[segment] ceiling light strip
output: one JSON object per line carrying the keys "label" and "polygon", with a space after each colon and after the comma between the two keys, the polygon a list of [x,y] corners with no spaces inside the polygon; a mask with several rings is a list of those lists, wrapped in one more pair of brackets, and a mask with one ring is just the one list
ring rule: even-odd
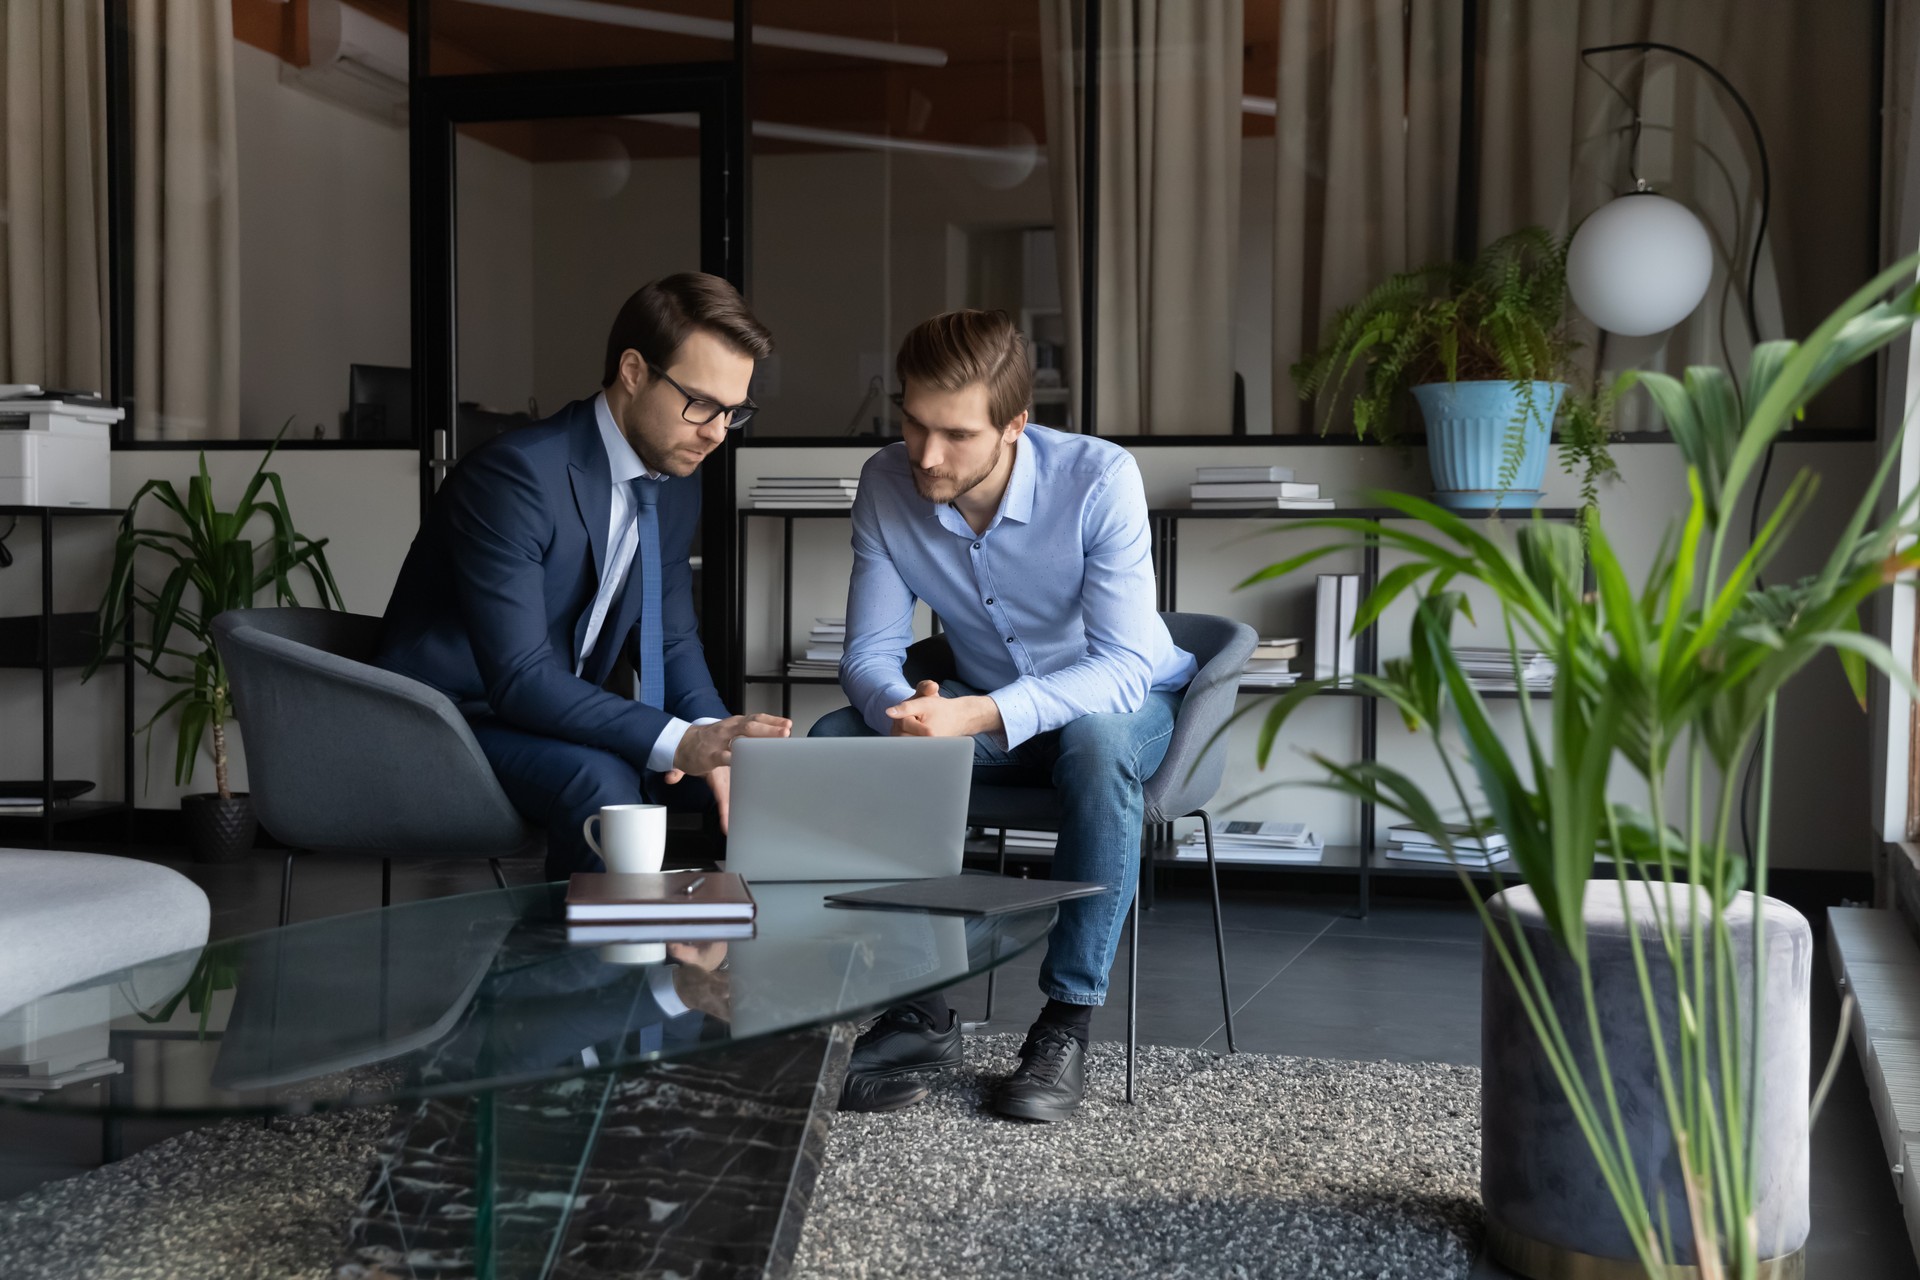
{"label": "ceiling light strip", "polygon": [[[587,22],[706,39],[730,41],[734,35],[732,22],[629,7],[600,0],[463,0],[469,4]],[[943,67],[949,62],[944,49],[756,25],[752,30],[753,42],[759,45],[908,65]]]}

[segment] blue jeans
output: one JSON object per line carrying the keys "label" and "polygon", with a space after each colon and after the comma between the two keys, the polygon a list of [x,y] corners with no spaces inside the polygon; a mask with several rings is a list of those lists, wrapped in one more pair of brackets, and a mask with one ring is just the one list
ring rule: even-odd
{"label": "blue jeans", "polygon": [[[1089,714],[1007,750],[976,734],[973,779],[976,785],[1053,787],[1060,806],[1059,836],[1053,860],[1054,878],[1107,884],[1111,892],[1061,903],[1040,977],[1041,990],[1052,999],[1079,1005],[1103,1005],[1120,935],[1137,885],[1144,810],[1143,787],[1165,757],[1182,695],[1175,692],[1151,692],[1143,709],[1131,714]],[[853,707],[825,715],[810,731],[809,737],[877,736]],[[974,691],[951,679],[941,685],[942,696],[972,696]]]}

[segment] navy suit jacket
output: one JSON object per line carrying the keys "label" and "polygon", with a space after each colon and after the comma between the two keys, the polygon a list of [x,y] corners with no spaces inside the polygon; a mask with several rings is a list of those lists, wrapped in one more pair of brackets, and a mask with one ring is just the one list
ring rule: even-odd
{"label": "navy suit jacket", "polygon": [[697,630],[688,557],[701,505],[697,476],[661,481],[658,510],[661,540],[665,707],[650,707],[601,689],[622,649],[639,670],[638,635],[644,569],[637,554],[626,585],[615,598],[581,677],[572,674],[607,552],[612,475],[591,399],[569,404],[549,419],[496,436],[460,462],[440,490],[407,556],[385,615],[375,662],[444,691],[468,716],[489,715],[530,733],[608,750],[644,771],[649,751],[669,720],[729,715],[713,683]]}

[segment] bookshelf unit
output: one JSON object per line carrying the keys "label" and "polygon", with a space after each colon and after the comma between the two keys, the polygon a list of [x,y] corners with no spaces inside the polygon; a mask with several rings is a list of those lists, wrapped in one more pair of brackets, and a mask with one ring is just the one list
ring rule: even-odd
{"label": "bookshelf unit", "polygon": [[[838,679],[829,675],[789,675],[786,668],[793,655],[794,522],[798,520],[847,520],[850,512],[839,508],[742,508],[737,514],[740,563],[736,566],[737,612],[743,631],[735,640],[744,654],[747,601],[749,522],[760,518],[780,521],[781,564],[780,649],[777,671],[747,671],[743,662],[733,695],[736,706],[743,705],[747,685],[770,685],[780,688],[781,715],[790,716],[794,686],[836,686]],[[1148,512],[1158,609],[1169,612],[1178,610],[1180,525],[1189,520],[1282,522],[1331,517],[1362,519],[1376,523],[1406,518],[1388,507],[1347,506],[1315,510],[1153,508]],[[1376,838],[1376,816],[1371,805],[1361,805],[1359,843],[1326,846],[1319,862],[1277,863],[1219,857],[1221,866],[1299,874],[1353,877],[1357,883],[1359,914],[1368,914],[1374,878],[1452,878],[1459,873],[1451,866],[1392,861]],[[1361,719],[1361,757],[1370,762],[1378,758],[1378,702],[1350,688],[1329,688],[1313,696],[1354,700]],[[1177,856],[1170,829],[1148,832],[1149,868],[1189,865]],[[1379,538],[1370,536],[1363,544],[1360,588],[1363,600],[1379,582]],[[1378,671],[1378,630],[1371,626],[1356,639],[1356,668],[1368,674]],[[1553,521],[1577,519],[1578,508],[1523,508],[1494,517],[1504,521],[1538,514]],[[1012,863],[1047,861],[1046,852],[1008,851],[1003,858]],[[994,857],[1000,853],[992,841],[969,843],[968,857]],[[1482,882],[1512,872],[1504,867],[1467,871]],[[1285,690],[1244,685],[1241,697],[1272,696]],[[1518,699],[1517,690],[1482,690],[1488,699]],[[1150,903],[1152,875],[1142,877],[1142,892]],[[1487,519],[1484,513],[1468,512],[1468,518]]]}
{"label": "bookshelf unit", "polygon": [[[56,612],[53,605],[53,548],[56,527],[78,518],[121,517],[125,509],[0,505],[0,517],[14,523],[33,520],[40,532],[39,613],[0,618],[0,670],[34,671],[40,675],[41,709],[41,813],[28,815],[0,814],[0,842],[17,843],[36,833],[42,847],[52,847],[57,827],[73,821],[120,812],[131,822],[134,791],[134,661],[130,644],[101,665],[121,669],[124,725],[121,766],[123,801],[56,799],[54,672],[84,668],[93,657],[96,626],[93,612]],[[133,609],[128,607],[124,637],[130,643],[133,633]]]}
{"label": "bookshelf unit", "polygon": [[[1177,611],[1179,525],[1188,520],[1272,521],[1279,522],[1332,518],[1358,519],[1378,523],[1408,518],[1391,508],[1348,506],[1313,510],[1154,508],[1148,513],[1159,610]],[[1218,858],[1220,865],[1298,873],[1356,876],[1360,913],[1364,917],[1368,912],[1374,876],[1455,877],[1459,872],[1452,866],[1397,862],[1386,857],[1384,846],[1377,839],[1374,805],[1361,803],[1358,845],[1327,845],[1319,862],[1286,863]],[[1361,719],[1361,759],[1370,763],[1377,759],[1379,701],[1348,688],[1328,688],[1311,696],[1358,699]],[[1380,545],[1377,533],[1364,539],[1360,577],[1360,596],[1364,600],[1379,582]],[[1370,626],[1356,638],[1356,671],[1372,675],[1379,670],[1377,627]],[[1556,520],[1577,519],[1578,508],[1524,508],[1493,516],[1502,519],[1541,517]],[[1181,865],[1185,861],[1175,857],[1171,840],[1164,837],[1154,843],[1153,863],[1157,866]],[[1242,686],[1240,697],[1276,697],[1286,691],[1256,686]],[[1518,690],[1482,690],[1482,697],[1518,699]],[[1471,869],[1468,874],[1491,881],[1494,869]],[[1464,512],[1466,519],[1486,519],[1488,513]]]}
{"label": "bookshelf unit", "polygon": [[[743,706],[746,685],[772,685],[780,688],[781,716],[790,718],[793,686],[838,686],[837,677],[826,675],[794,676],[788,670],[792,659],[793,567],[794,521],[809,519],[850,519],[850,509],[806,508],[742,508],[737,513],[738,525],[736,545],[739,549],[739,562],[735,567],[736,613],[742,632],[733,639],[740,650],[740,676],[732,697],[735,708]],[[745,631],[747,612],[747,553],[750,521],[756,517],[781,521],[781,650],[777,672],[750,672],[745,669]]]}

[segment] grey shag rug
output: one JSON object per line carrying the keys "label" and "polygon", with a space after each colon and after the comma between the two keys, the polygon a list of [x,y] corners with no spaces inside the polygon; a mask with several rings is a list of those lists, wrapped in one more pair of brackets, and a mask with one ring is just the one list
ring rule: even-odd
{"label": "grey shag rug", "polygon": [[986,1112],[988,1084],[1014,1068],[1019,1036],[968,1039],[966,1069],[938,1083],[930,1100],[901,1113],[838,1116],[802,1247],[802,1273],[825,1280],[908,1276],[1029,1277],[1049,1276],[1256,1277],[1292,1280],[1441,1280],[1469,1275],[1479,1240],[1479,1071],[1469,1067],[1348,1062],[1163,1048],[1140,1050],[1134,1107],[1124,1104],[1124,1045],[1096,1043],[1090,1056],[1089,1097],[1072,1121],[1048,1126],[1005,1121]]}
{"label": "grey shag rug", "polygon": [[[1305,1280],[1442,1280],[1469,1275],[1480,1231],[1478,1180],[1479,1073],[1473,1068],[1331,1061],[1143,1047],[1134,1108],[1123,1104],[1124,1047],[1095,1045],[1089,1099],[1074,1120],[1050,1127],[1007,1122],[984,1110],[987,1083],[1012,1069],[1018,1036],[969,1039],[966,1069],[939,1080],[929,1101],[900,1114],[838,1116],[796,1272],[823,1280],[929,1276],[1269,1277]],[[392,1113],[376,1109],[260,1124],[232,1122],[174,1138],[109,1167],[49,1185],[0,1206],[0,1275],[10,1280],[159,1280],[192,1275],[248,1280],[323,1280]]]}

